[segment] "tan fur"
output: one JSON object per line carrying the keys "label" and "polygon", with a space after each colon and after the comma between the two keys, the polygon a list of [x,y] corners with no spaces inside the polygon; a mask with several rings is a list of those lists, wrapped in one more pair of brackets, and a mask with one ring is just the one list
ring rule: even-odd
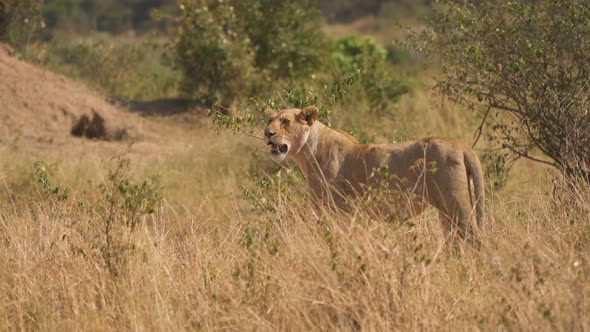
{"label": "tan fur", "polygon": [[332,128],[336,131],[340,133],[350,140],[351,142],[355,143],[359,143],[357,139],[353,136],[344,130],[339,128]]}
{"label": "tan fur", "polygon": [[[393,205],[397,211],[387,211],[403,218],[415,216],[424,208],[422,202],[426,202],[439,210],[440,218],[447,231],[455,231],[462,237],[473,234],[474,228],[483,229],[483,201],[484,197],[483,174],[480,163],[475,153],[466,145],[456,140],[433,137],[393,144],[358,144],[352,136],[339,130],[332,129],[317,121],[318,109],[311,106],[303,110],[295,109],[283,110],[271,115],[265,134],[268,144],[275,146],[285,144],[290,147],[285,154],[274,153],[275,158],[282,161],[287,155],[297,163],[306,179],[309,191],[314,198],[325,204],[348,210],[352,199],[365,199],[370,191],[367,189],[379,185],[385,185],[395,193],[397,204]],[[469,182],[473,180],[473,193]]]}

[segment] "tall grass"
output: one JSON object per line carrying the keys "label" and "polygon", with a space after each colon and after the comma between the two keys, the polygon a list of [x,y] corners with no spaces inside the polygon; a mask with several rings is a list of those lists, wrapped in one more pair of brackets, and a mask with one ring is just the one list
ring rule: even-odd
{"label": "tall grass", "polygon": [[250,213],[236,206],[228,208],[227,219],[214,221],[195,213],[183,214],[164,202],[154,215],[144,216],[136,231],[127,234],[133,249],[123,251],[127,262],[116,276],[110,273],[95,240],[103,220],[100,213],[89,213],[73,200],[58,200],[40,193],[31,200],[17,201],[12,209],[1,209],[0,217],[0,329],[68,330],[179,330],[202,329],[263,330],[470,330],[477,329],[540,330],[582,330],[590,328],[590,258],[590,189],[564,186],[552,193],[540,192],[525,196],[496,195],[488,207],[487,230],[480,250],[458,250],[444,239],[433,210],[407,222],[396,222],[362,213],[351,216],[313,210],[296,185],[269,194],[270,208]]}
{"label": "tall grass", "polygon": [[[119,224],[117,273],[113,273],[104,257],[104,227],[107,214],[99,213],[105,198],[99,187],[108,182],[108,170],[116,166],[110,156],[125,148],[123,143],[105,143],[79,140],[60,152],[46,149],[41,152],[20,141],[1,149],[0,171],[0,330],[180,330],[209,329],[256,330],[499,330],[581,330],[590,328],[590,189],[582,184],[562,185],[557,179],[552,187],[544,184],[551,177],[523,163],[515,166],[511,180],[502,192],[488,192],[486,232],[478,252],[446,243],[434,210],[403,223],[361,212],[353,216],[314,211],[304,196],[305,186],[296,175],[269,171],[264,181],[250,185],[245,173],[262,170],[256,152],[246,147],[257,144],[229,134],[215,135],[209,126],[196,123],[180,124],[177,119],[158,118],[145,129],[152,135],[136,145],[129,156],[132,161],[129,177],[136,180],[159,174],[163,197],[154,214],[142,216],[133,232]],[[370,141],[389,142],[405,137],[436,135],[455,137],[470,142],[473,119],[463,116],[449,105],[439,105],[421,86],[399,102],[399,120],[376,124],[369,116],[356,122],[354,116],[334,118],[337,126],[359,125]],[[65,201],[41,188],[31,168],[37,159],[46,159],[50,187],[71,188]]]}
{"label": "tall grass", "polygon": [[[78,140],[50,147],[25,140],[6,143],[0,150],[0,330],[252,330],[590,330],[590,189],[585,183],[563,183],[557,178],[550,187],[544,182],[554,176],[518,163],[502,193],[488,189],[486,230],[478,251],[447,242],[434,209],[404,223],[361,211],[350,216],[315,210],[305,196],[305,186],[296,172],[274,172],[279,166],[261,166],[258,157],[265,158],[239,137],[213,135],[209,126],[189,121],[183,115],[172,119],[156,117],[146,125],[145,135],[128,157],[133,161],[128,172],[109,177],[109,170],[117,170],[117,161],[109,157],[125,147],[125,143]],[[126,99],[147,99],[176,96],[178,72],[169,65],[164,46],[157,40],[143,41],[92,37],[78,41],[53,42],[48,45],[23,51],[27,59],[90,84],[108,94]],[[412,92],[403,96],[395,108],[395,116],[379,118],[348,105],[337,105],[333,125],[355,132],[361,140],[384,143],[431,135],[454,137],[470,143],[479,120],[433,98],[429,91],[431,72],[395,72],[412,86]],[[161,187],[142,187],[143,179],[157,174]],[[132,202],[146,203],[158,202],[137,214]],[[42,171],[33,172],[33,163],[39,159],[48,160]],[[368,27],[383,25],[383,18],[370,19]]]}

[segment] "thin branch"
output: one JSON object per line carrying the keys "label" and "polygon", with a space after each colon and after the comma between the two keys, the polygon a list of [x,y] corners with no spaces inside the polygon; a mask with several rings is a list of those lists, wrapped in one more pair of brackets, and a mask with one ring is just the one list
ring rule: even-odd
{"label": "thin branch", "polygon": [[479,126],[476,131],[476,136],[474,141],[472,145],[472,148],[474,148],[478,141],[481,136],[483,128],[484,125],[488,115],[492,107],[490,104],[485,112],[485,113]]}
{"label": "thin branch", "polygon": [[260,137],[254,134],[250,134],[238,131],[233,131],[235,134],[239,134],[244,136],[256,139],[264,141],[264,138],[262,137]]}
{"label": "thin branch", "polygon": [[523,157],[530,160],[537,162],[554,167],[555,167],[559,166],[555,163],[552,163],[548,161],[533,157],[526,153],[521,152],[515,149],[511,146],[507,144],[505,146],[512,152],[518,155],[519,157]]}

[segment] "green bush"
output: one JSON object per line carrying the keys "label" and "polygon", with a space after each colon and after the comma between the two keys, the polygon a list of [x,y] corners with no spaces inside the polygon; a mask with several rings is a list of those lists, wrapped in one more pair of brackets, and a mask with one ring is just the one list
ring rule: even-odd
{"label": "green bush", "polygon": [[357,71],[361,73],[359,84],[360,91],[353,95],[356,100],[360,97],[368,106],[370,111],[378,115],[393,114],[393,105],[401,96],[409,91],[407,85],[403,84],[398,80],[394,78],[396,76],[387,60],[388,54],[387,50],[377,43],[370,37],[355,35],[350,35],[337,40],[332,47],[332,60],[338,69],[344,76],[348,76]]}
{"label": "green bush", "polygon": [[115,159],[117,163],[114,169],[111,169],[106,182],[100,185],[101,199],[93,207],[89,207],[91,214],[98,213],[100,222],[98,228],[99,235],[93,240],[99,243],[94,244],[100,251],[106,266],[113,277],[119,277],[128,267],[128,259],[135,253],[136,247],[130,235],[137,231],[138,227],[146,223],[146,217],[155,213],[162,201],[161,187],[157,177],[153,177],[140,181],[130,178],[130,161],[128,157],[129,148]]}
{"label": "green bush", "polygon": [[84,241],[68,241],[72,253],[94,261],[98,265],[104,265],[113,279],[126,274],[129,270],[129,261],[138,254],[139,245],[136,236],[139,230],[149,222],[151,218],[160,208],[162,199],[161,188],[158,178],[154,176],[144,179],[135,179],[130,173],[129,147],[125,152],[113,158],[114,163],[105,180],[93,190],[98,196],[89,196],[90,200],[81,199],[79,195],[70,195],[69,188],[55,184],[50,167],[44,161],[36,161],[33,166],[33,179],[37,186],[36,194],[29,197],[29,212],[34,220],[40,225],[40,215],[49,213],[49,220],[68,220],[68,227],[71,231],[63,235],[62,239],[80,237]]}
{"label": "green bush", "polygon": [[45,24],[41,12],[43,0],[0,0],[0,41],[5,42],[21,50],[30,40],[34,33],[43,28]]}
{"label": "green bush", "polygon": [[282,79],[294,79],[307,78],[323,64],[322,59],[328,54],[325,45],[325,37],[321,34],[320,18],[316,0],[291,1],[287,0],[253,0],[241,1],[234,1],[244,27],[244,32],[248,37],[255,52],[255,67],[269,71],[271,80]]}
{"label": "green bush", "polygon": [[178,65],[184,75],[180,87],[183,94],[210,104],[217,101],[228,104],[235,97],[243,94],[248,95],[252,89],[251,82],[256,80],[254,68],[254,51],[249,41],[243,33],[240,21],[234,7],[231,2],[201,1],[184,1],[180,5],[181,10],[180,23],[181,28],[176,47]]}
{"label": "green bush", "polygon": [[426,49],[441,58],[443,63],[438,89],[452,100],[467,106],[481,115],[484,128],[499,147],[510,151],[512,159],[523,157],[553,166],[568,175],[579,176],[590,181],[590,117],[587,112],[590,107],[590,87],[588,75],[590,68],[590,10],[587,0],[483,2],[479,1],[449,0],[439,7],[430,23],[431,32]]}
{"label": "green bush", "polygon": [[210,103],[218,101],[227,105],[237,98],[266,94],[269,87],[283,80],[290,80],[306,77],[318,69],[321,64],[323,45],[319,25],[319,15],[312,1],[295,2],[284,0],[279,1],[259,0],[229,0],[225,1],[209,0],[180,1],[179,35],[176,46],[178,65],[184,75],[181,85],[181,90],[185,95]]}
{"label": "green bush", "polygon": [[395,104],[402,95],[409,91],[409,87],[397,79],[395,69],[387,60],[387,51],[370,37],[353,35],[331,42],[329,61],[317,70],[322,74],[314,78],[286,81],[281,84],[277,83],[273,88],[250,100],[230,108],[221,107],[210,109],[209,114],[215,124],[240,134],[255,136],[259,126],[265,123],[265,112],[269,110],[275,111],[292,107],[299,108],[314,105],[320,109],[320,120],[331,127],[334,109],[340,108],[339,123],[344,125],[348,122],[356,123],[367,120],[372,121],[373,117],[362,116],[364,112],[379,116],[389,116],[390,120],[395,114]]}
{"label": "green bush", "polygon": [[334,43],[332,51],[332,58],[334,63],[345,73],[351,73],[368,63],[381,64],[385,62],[387,55],[387,51],[370,37],[357,35],[349,35],[338,40]]}

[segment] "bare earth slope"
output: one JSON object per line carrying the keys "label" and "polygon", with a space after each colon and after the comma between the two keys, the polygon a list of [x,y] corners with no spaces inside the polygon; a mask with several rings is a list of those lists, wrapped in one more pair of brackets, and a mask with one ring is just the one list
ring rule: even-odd
{"label": "bare earth slope", "polygon": [[137,137],[140,131],[137,124],[139,117],[109,103],[104,96],[92,91],[84,86],[65,77],[17,59],[10,48],[0,43],[0,143],[15,140],[32,140],[49,143],[56,141],[62,141],[71,135],[73,131],[82,136],[104,139],[119,139],[125,137]]}

